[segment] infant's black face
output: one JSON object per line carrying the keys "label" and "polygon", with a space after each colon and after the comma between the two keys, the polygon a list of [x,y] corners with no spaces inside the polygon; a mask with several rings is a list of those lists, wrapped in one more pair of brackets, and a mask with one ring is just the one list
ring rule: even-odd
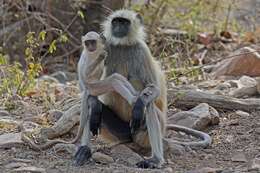
{"label": "infant's black face", "polygon": [[85,43],[85,45],[89,52],[93,52],[96,51],[97,47],[97,40],[87,40],[83,43]]}

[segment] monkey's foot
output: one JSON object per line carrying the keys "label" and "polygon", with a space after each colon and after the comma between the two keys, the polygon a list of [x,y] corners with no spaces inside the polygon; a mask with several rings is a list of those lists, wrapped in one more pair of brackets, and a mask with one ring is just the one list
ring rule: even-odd
{"label": "monkey's foot", "polygon": [[140,128],[141,124],[141,123],[144,119],[145,113],[145,105],[141,98],[138,98],[133,108],[132,113],[131,127],[131,133],[134,134],[135,134],[136,131]]}
{"label": "monkey's foot", "polygon": [[159,160],[154,158],[149,158],[151,159],[146,159],[137,163],[136,166],[139,168],[148,169],[152,169],[159,168]]}
{"label": "monkey's foot", "polygon": [[91,152],[90,148],[86,145],[82,146],[80,146],[76,153],[74,157],[73,165],[76,166],[82,166],[91,156]]}

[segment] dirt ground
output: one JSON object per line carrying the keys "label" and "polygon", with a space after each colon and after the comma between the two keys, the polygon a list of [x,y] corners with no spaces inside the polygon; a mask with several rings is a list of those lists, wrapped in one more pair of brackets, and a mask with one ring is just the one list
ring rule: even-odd
{"label": "dirt ground", "polygon": [[[166,163],[162,169],[146,170],[139,169],[124,163],[119,155],[118,156],[114,155],[112,156],[115,162],[110,164],[99,164],[92,160],[81,167],[72,167],[72,157],[70,153],[65,153],[57,155],[53,148],[46,151],[38,152],[32,150],[27,146],[13,147],[10,149],[0,149],[0,173],[8,173],[13,171],[5,166],[14,160],[23,159],[22,162],[26,162],[27,166],[34,166],[38,168],[44,168],[47,173],[64,173],[111,172],[167,172],[182,173],[207,167],[214,168],[220,171],[215,172],[232,173],[241,173],[245,172],[256,173],[260,170],[252,169],[252,160],[257,157],[259,158],[260,150],[260,112],[255,112],[247,116],[238,115],[233,112],[220,112],[220,124],[216,126],[210,127],[207,131],[213,139],[212,145],[208,148],[195,151],[193,150],[187,151],[182,155],[175,155],[171,153],[166,153]],[[109,151],[101,150],[100,151],[109,155]]]}

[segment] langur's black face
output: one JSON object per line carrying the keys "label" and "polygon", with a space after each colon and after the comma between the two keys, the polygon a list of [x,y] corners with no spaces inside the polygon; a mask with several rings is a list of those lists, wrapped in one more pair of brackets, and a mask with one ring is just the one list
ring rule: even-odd
{"label": "langur's black face", "polygon": [[115,37],[121,38],[127,36],[128,33],[130,29],[131,22],[127,19],[119,17],[118,18],[114,18],[112,21],[112,35]]}
{"label": "langur's black face", "polygon": [[97,40],[86,40],[84,43],[89,52],[92,52],[96,51],[97,47]]}

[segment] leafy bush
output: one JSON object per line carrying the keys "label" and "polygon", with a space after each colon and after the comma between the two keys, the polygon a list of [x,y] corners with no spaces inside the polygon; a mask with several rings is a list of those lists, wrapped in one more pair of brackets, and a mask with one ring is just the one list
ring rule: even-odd
{"label": "leafy bush", "polygon": [[3,95],[17,95],[15,94],[22,96],[26,95],[27,92],[34,87],[35,83],[35,79],[40,73],[42,69],[41,65],[38,59],[34,57],[34,50],[38,48],[39,48],[40,42],[44,41],[46,32],[40,32],[40,34],[36,38],[34,32],[29,32],[26,37],[26,42],[27,46],[25,50],[25,58],[27,66],[25,69],[22,69],[22,65],[17,62],[12,63],[14,64],[9,64],[8,60],[8,56],[1,52],[0,55],[0,65],[1,69],[0,76],[1,76],[0,81],[0,94]]}

